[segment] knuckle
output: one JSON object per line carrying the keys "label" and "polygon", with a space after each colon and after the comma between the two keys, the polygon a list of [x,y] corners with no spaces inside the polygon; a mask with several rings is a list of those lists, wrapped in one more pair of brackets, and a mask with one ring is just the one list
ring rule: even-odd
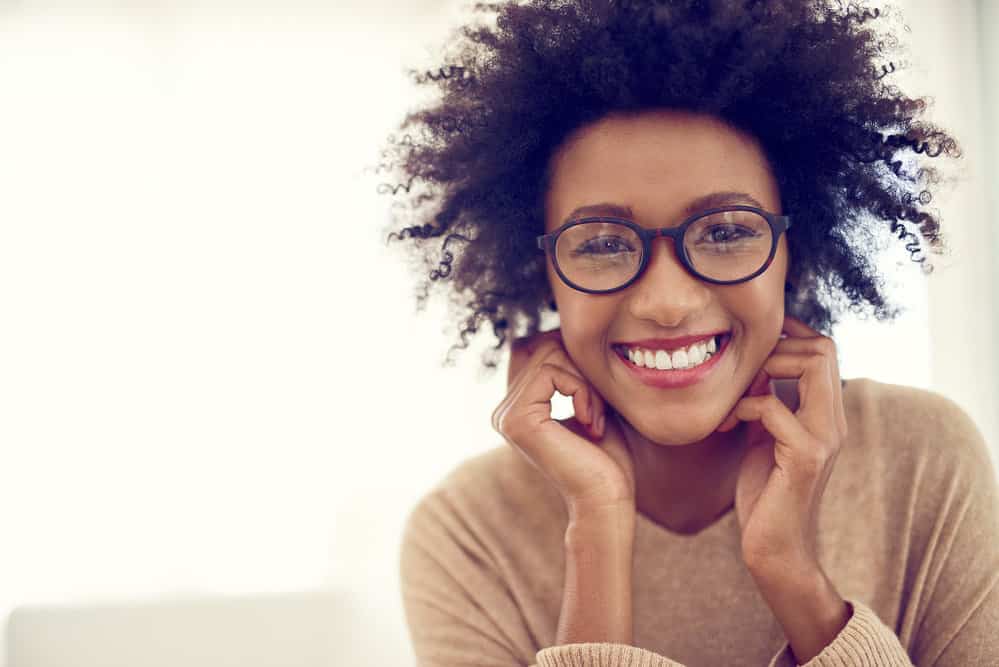
{"label": "knuckle", "polygon": [[505,436],[508,436],[510,421],[510,414],[512,406],[509,402],[507,402],[496,410],[493,415],[493,424],[496,431]]}
{"label": "knuckle", "polygon": [[834,340],[827,336],[821,336],[818,340],[818,344],[821,350],[826,354],[835,356],[836,352],[836,345]]}
{"label": "knuckle", "polygon": [[810,367],[816,370],[820,370],[828,367],[829,359],[826,355],[821,354],[819,355],[813,355],[807,359],[807,363]]}
{"label": "knuckle", "polygon": [[508,416],[505,414],[500,416],[497,420],[496,425],[496,430],[502,435],[507,438],[511,438],[509,426],[510,426]]}
{"label": "knuckle", "polygon": [[543,348],[539,349],[538,358],[543,359],[557,359],[561,358],[562,352],[558,345],[551,344],[546,346]]}
{"label": "knuckle", "polygon": [[516,424],[516,420],[512,420],[508,418],[503,420],[502,429],[502,433],[509,441],[517,443],[522,442],[522,435],[520,430]]}
{"label": "knuckle", "polygon": [[801,463],[803,468],[808,474],[815,475],[821,472],[828,458],[828,454],[823,447],[810,448],[803,456]]}
{"label": "knuckle", "polygon": [[539,370],[549,375],[557,373],[561,373],[563,369],[557,364],[549,361],[545,361],[540,364]]}

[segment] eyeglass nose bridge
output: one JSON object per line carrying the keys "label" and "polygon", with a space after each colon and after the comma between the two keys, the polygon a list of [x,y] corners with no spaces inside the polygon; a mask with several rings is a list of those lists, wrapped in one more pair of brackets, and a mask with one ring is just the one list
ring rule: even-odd
{"label": "eyeglass nose bridge", "polygon": [[639,228],[635,229],[642,240],[644,246],[642,260],[635,277],[629,282],[634,282],[644,274],[650,262],[653,251],[653,242],[658,238],[672,239],[679,259],[684,268],[693,275],[698,276],[697,272],[691,265],[683,244],[685,231],[690,225],[690,220],[686,223],[674,227],[652,228]]}
{"label": "eyeglass nose bridge", "polygon": [[684,233],[688,225],[683,225],[678,227],[670,227],[654,229],[637,229],[639,235],[649,244],[658,237],[671,238],[676,245],[682,242]]}

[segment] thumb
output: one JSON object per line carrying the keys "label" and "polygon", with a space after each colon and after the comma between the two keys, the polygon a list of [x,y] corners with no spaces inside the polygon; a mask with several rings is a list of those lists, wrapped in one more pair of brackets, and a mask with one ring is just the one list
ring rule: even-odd
{"label": "thumb", "polygon": [[[748,443],[752,446],[765,442],[769,442],[772,436],[765,428],[761,419],[750,420],[747,424],[745,436]],[[763,396],[774,393],[774,389],[773,380],[762,371],[763,379],[756,379],[747,394],[747,396]]]}

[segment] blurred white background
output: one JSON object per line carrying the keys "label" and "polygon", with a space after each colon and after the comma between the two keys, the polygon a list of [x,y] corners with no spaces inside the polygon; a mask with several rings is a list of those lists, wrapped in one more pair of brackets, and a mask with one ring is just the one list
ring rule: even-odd
{"label": "blurred white background", "polygon": [[[492,341],[484,336],[449,370],[439,364],[454,339],[447,333],[443,303],[416,315],[412,275],[380,236],[391,203],[370,171],[387,136],[421,97],[404,70],[438,67],[433,49],[465,13],[449,2],[227,2],[0,2],[0,535],[0,619],[18,605],[84,605],[116,600],[343,590],[371,609],[370,636],[353,636],[374,664],[408,664],[407,635],[398,591],[397,558],[404,518],[419,498],[461,460],[501,444],[489,417],[505,392],[505,366],[487,381],[478,376],[479,352]],[[955,133],[965,151],[959,186],[935,195],[954,254],[929,257],[938,270],[925,280],[903,250],[883,264],[909,312],[895,324],[849,321],[834,333],[842,354],[842,375],[929,388],[954,399],[976,420],[998,461],[996,291],[997,121],[997,10],[988,0],[898,2],[912,29],[912,68],[894,77],[908,94],[933,97],[929,117]]]}

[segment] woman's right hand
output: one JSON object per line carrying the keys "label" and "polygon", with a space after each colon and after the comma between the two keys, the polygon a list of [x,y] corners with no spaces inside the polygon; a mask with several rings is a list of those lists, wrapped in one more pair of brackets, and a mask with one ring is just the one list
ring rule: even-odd
{"label": "woman's right hand", "polygon": [[[633,462],[625,439],[608,405],[573,363],[565,350],[559,329],[512,341],[508,376],[508,393],[492,414],[493,428],[516,448],[556,486],[571,513],[635,505],[635,483]],[[556,391],[572,398],[575,416],[564,420],[554,420],[551,415],[551,399]]]}

